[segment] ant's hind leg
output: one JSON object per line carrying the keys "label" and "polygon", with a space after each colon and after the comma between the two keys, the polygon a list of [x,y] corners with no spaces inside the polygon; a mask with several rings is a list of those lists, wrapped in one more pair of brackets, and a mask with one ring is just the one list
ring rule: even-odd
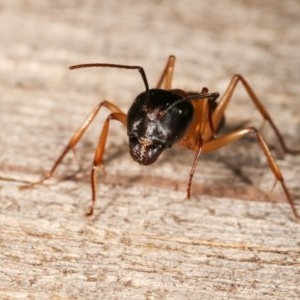
{"label": "ant's hind leg", "polygon": [[111,110],[109,111],[122,113],[122,112],[117,106],[112,103],[108,101],[103,101],[95,107],[94,108],[83,123],[82,124],[77,130],[71,138],[69,142],[55,162],[50,170],[44,177],[37,181],[26,185],[21,186],[20,189],[26,189],[31,188],[37,185],[44,183],[47,179],[51,178],[56,169],[68,152],[73,149],[80,140],[96,116],[99,111],[101,107],[105,107]]}

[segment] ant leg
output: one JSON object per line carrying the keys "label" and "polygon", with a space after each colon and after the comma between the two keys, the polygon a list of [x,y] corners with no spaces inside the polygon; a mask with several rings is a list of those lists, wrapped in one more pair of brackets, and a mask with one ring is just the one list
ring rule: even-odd
{"label": "ant leg", "polygon": [[292,150],[287,147],[283,137],[278,128],[275,124],[273,120],[264,106],[245,79],[240,75],[234,75],[229,85],[222,98],[215,109],[213,113],[213,120],[214,128],[218,128],[228,104],[231,99],[233,93],[238,83],[241,82],[248,94],[250,98],[266,122],[268,122],[272,128],[284,151],[289,154],[295,155],[300,154],[300,150]]}
{"label": "ant leg", "polygon": [[103,157],[105,149],[105,146],[109,128],[110,121],[112,120],[116,120],[126,125],[126,118],[127,120],[126,114],[125,114],[121,112],[117,112],[110,114],[107,118],[103,126],[99,139],[94,158],[93,165],[91,172],[91,177],[92,199],[92,204],[86,214],[86,216],[90,216],[93,214],[97,193],[97,174],[99,167],[103,166]]}
{"label": "ant leg", "polygon": [[48,179],[51,178],[56,169],[68,152],[72,149],[74,150],[75,145],[77,144],[92,122],[96,116],[99,111],[101,107],[105,107],[109,109],[110,111],[115,112],[122,113],[122,112],[117,106],[112,103],[108,101],[103,101],[95,107],[94,108],[91,112],[86,119],[71,138],[69,142],[55,162],[49,172],[41,179],[35,182],[20,187],[20,189],[27,189],[35,186],[41,184]]}
{"label": "ant leg", "polygon": [[202,151],[203,144],[203,140],[202,136],[201,136],[198,141],[197,145],[197,149],[195,157],[191,168],[188,182],[186,190],[187,192],[187,199],[190,199],[191,193],[191,191],[192,181],[197,164],[201,153]]}
{"label": "ant leg", "polygon": [[227,145],[241,138],[247,134],[251,133],[255,134],[260,146],[263,151],[265,156],[267,159],[269,166],[275,177],[277,181],[279,181],[286,196],[288,202],[291,208],[294,215],[295,219],[300,220],[300,216],[297,211],[292,197],[286,186],[284,179],[279,167],[271,153],[269,148],[265,140],[261,134],[256,128],[252,127],[245,127],[247,128],[240,129],[225,135],[216,138],[204,143],[203,146],[203,151],[206,152],[212,151]]}
{"label": "ant leg", "polygon": [[171,55],[170,55],[167,62],[165,67],[158,82],[156,86],[156,88],[161,89],[170,90],[172,85],[172,81],[174,69],[175,60],[175,56]]}
{"label": "ant leg", "polygon": [[[216,134],[212,118],[212,109],[213,111],[212,105],[214,105],[219,94],[215,93],[202,102],[200,107],[198,104],[197,108],[201,108],[199,115],[199,120],[206,120],[200,123],[195,129],[197,133],[195,136],[196,139],[193,142],[193,146],[191,143],[188,147],[196,151],[196,154],[191,168],[188,182],[187,187],[187,199],[190,199],[192,182],[195,170],[199,160],[200,154],[201,154],[204,142],[204,135],[202,133],[206,134],[206,130],[209,130],[209,136],[213,136],[215,139]],[[203,88],[201,93],[207,93],[209,89]],[[187,146],[183,140],[181,144]],[[191,140],[188,141],[191,142]]]}

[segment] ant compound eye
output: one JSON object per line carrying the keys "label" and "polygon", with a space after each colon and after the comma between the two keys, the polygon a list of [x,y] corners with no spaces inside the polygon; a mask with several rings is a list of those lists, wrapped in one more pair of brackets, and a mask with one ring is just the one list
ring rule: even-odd
{"label": "ant compound eye", "polygon": [[188,115],[190,112],[190,111],[189,107],[187,107],[184,105],[180,105],[180,107],[178,107],[178,111],[177,109],[179,115],[184,117]]}
{"label": "ant compound eye", "polygon": [[178,113],[183,116],[186,116],[188,113],[189,112],[185,109],[178,109]]}

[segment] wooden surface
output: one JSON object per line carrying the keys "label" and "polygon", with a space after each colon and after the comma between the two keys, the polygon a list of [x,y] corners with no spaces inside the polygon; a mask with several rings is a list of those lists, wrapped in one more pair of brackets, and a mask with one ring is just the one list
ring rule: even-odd
{"label": "wooden surface", "polygon": [[[72,134],[95,105],[105,97],[126,110],[143,87],[138,72],[121,70],[88,70],[68,71],[68,65],[89,62],[105,62],[144,65],[150,84],[155,84],[169,54],[177,55],[174,86],[199,90],[204,86],[222,94],[234,72],[243,74],[263,101],[291,146],[299,149],[300,109],[299,95],[300,69],[300,4],[298,0],[280,1],[158,1],[99,1],[43,1],[18,1],[2,0],[0,6],[0,127],[0,299],[97,299],[298,299],[300,294],[300,225],[293,222],[291,212],[279,187],[267,200],[266,195],[275,181],[254,139],[248,138],[213,154],[202,156],[196,172],[192,200],[185,201],[185,186],[193,155],[189,151],[176,147],[165,153],[155,165],[146,168],[133,163],[128,153],[126,131],[120,124],[112,124],[105,160],[107,175],[100,175],[99,193],[94,217],[84,218],[90,199],[89,171],[105,111],[101,114],[77,148],[81,170],[72,154],[68,155],[53,179],[43,186],[22,192],[17,188],[25,182],[38,179],[50,167]],[[278,162],[300,210],[300,157],[284,156],[278,154]],[[239,88],[228,112],[227,122],[230,127],[252,118],[254,109],[243,90]],[[268,140],[276,147],[274,136],[266,129]]]}

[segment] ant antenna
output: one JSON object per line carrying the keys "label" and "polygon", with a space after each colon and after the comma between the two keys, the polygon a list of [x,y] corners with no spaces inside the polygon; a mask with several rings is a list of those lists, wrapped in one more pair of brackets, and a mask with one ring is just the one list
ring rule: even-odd
{"label": "ant antenna", "polygon": [[149,87],[147,79],[145,72],[143,68],[139,66],[125,65],[116,64],[102,63],[89,63],[87,64],[82,64],[74,65],[69,67],[70,70],[82,68],[97,67],[107,67],[112,68],[131,69],[137,69],[141,75],[142,79],[144,83],[147,97],[147,103],[149,103]]}
{"label": "ant antenna", "polygon": [[163,115],[164,115],[172,108],[182,102],[184,102],[190,100],[200,100],[207,99],[215,101],[218,98],[219,94],[217,93],[204,93],[202,94],[197,94],[188,96],[180,99],[176,101],[169,106],[164,110]]}

